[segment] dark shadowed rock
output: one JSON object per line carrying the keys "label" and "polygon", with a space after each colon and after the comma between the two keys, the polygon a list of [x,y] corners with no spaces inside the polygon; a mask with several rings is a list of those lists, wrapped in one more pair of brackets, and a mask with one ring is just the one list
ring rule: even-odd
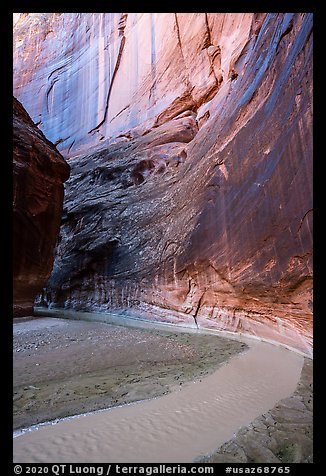
{"label": "dark shadowed rock", "polygon": [[13,213],[14,235],[14,316],[31,315],[35,297],[45,284],[52,270],[54,251],[60,225],[63,199],[63,182],[69,177],[69,167],[53,144],[47,140],[43,134],[35,125],[19,101],[13,97]]}

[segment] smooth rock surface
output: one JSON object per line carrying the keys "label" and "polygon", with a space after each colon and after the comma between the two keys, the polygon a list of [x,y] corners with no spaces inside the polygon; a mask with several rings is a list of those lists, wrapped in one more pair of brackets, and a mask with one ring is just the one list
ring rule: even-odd
{"label": "smooth rock surface", "polygon": [[13,98],[13,216],[14,234],[13,257],[14,291],[13,296],[14,316],[22,316],[31,314],[35,297],[39,293],[51,274],[54,257],[54,251],[59,231],[63,201],[63,182],[69,177],[69,167],[62,156],[35,125],[19,101]]}
{"label": "smooth rock surface", "polygon": [[102,311],[120,309],[151,319],[175,321],[243,333],[274,340],[308,353],[312,348],[312,14],[203,14],[116,14],[21,14],[15,24],[15,91],[45,132],[69,158],[72,172],[66,187],[66,197],[59,246],[51,280],[39,303],[68,308]]}

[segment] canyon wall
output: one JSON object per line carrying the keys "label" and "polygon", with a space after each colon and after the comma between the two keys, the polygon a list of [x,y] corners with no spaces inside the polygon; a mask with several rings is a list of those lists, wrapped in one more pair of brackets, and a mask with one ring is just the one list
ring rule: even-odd
{"label": "canyon wall", "polygon": [[244,14],[228,15],[223,14],[119,13],[61,13],[20,14],[15,20],[14,31],[14,94],[22,103],[49,140],[55,143],[60,151],[70,157],[122,134],[123,139],[128,131],[140,126],[135,132],[142,133],[153,126],[158,115],[173,105],[169,115],[180,112],[181,102],[183,110],[196,108],[215,94],[223,78],[227,80],[232,73],[232,65],[250,37],[252,28],[257,28],[261,20],[261,15]]}
{"label": "canyon wall", "polygon": [[19,101],[13,98],[13,249],[13,304],[14,318],[33,314],[33,305],[35,298],[46,283],[51,273],[54,259],[54,250],[59,232],[63,202],[63,182],[69,177],[69,167],[61,155],[56,149],[37,128]]}
{"label": "canyon wall", "polygon": [[312,14],[171,14],[21,14],[16,21],[14,31],[15,92],[40,126],[69,160],[72,175],[66,184],[66,195],[60,237],[52,277],[39,302],[60,307],[95,310],[122,310],[134,315],[255,335],[278,341],[309,353],[312,345]]}

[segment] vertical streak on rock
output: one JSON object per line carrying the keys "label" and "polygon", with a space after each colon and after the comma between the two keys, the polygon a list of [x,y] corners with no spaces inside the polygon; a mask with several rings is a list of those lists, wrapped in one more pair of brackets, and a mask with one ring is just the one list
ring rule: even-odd
{"label": "vertical streak on rock", "polygon": [[[91,133],[100,127],[106,120],[109,104],[110,97],[115,77],[119,68],[124,47],[126,39],[124,35],[124,30],[126,22],[127,16],[129,14],[123,14],[120,21],[121,26],[119,29],[119,36],[122,36],[117,59],[115,66],[110,84],[108,91],[106,102],[105,110],[104,112],[104,116],[101,122],[87,133]],[[124,21],[122,25],[122,20]]]}
{"label": "vertical streak on rock", "polygon": [[[58,78],[56,78],[52,80],[50,85],[46,93],[46,103],[47,113],[49,114],[53,107],[53,94],[54,85],[58,80]],[[49,97],[52,90],[51,105],[51,107],[49,107]]]}
{"label": "vertical streak on rock", "polygon": [[[213,46],[211,31],[209,24],[207,12],[205,14],[206,32],[204,41],[204,45],[203,47],[206,51],[207,56],[210,64],[210,72],[214,77],[217,86],[218,88],[223,80],[223,76],[221,70],[220,71],[221,65],[221,50],[219,46]],[[218,66],[219,74],[217,75],[215,71],[214,64],[216,61],[219,57]],[[213,49],[213,51],[208,51]],[[224,16],[223,21],[224,23]]]}
{"label": "vertical streak on rock", "polygon": [[184,64],[185,76],[187,89],[191,90],[192,89],[190,80],[188,70],[183,52],[182,44],[181,41],[179,25],[177,15],[177,13],[174,13],[175,19],[176,29],[177,33],[178,43],[180,49],[182,60]]}
{"label": "vertical streak on rock", "polygon": [[205,14],[206,32],[205,46],[206,48],[212,45],[211,36],[211,32],[208,21],[208,16],[206,12]]}
{"label": "vertical streak on rock", "polygon": [[205,291],[201,296],[198,302],[195,312],[194,316],[193,316],[197,327],[198,329],[197,317],[199,310],[200,309],[202,300],[205,293]]}
{"label": "vertical streak on rock", "polygon": [[154,104],[155,106],[156,98],[155,90],[156,86],[156,50],[155,29],[155,20],[153,16],[153,13],[150,14],[151,28],[151,73],[152,85],[150,89],[149,100],[149,105],[151,108]]}
{"label": "vertical streak on rock", "polygon": [[99,24],[98,47],[98,60],[99,64],[98,69],[98,117],[104,106],[104,97],[105,75],[105,64],[104,43],[103,20],[103,12],[99,18]]}

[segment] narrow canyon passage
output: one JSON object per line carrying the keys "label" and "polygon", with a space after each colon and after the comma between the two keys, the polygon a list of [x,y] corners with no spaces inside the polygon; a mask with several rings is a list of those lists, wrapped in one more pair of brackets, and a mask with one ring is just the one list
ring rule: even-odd
{"label": "narrow canyon passage", "polygon": [[190,383],[182,388],[162,397],[62,421],[54,425],[42,426],[35,430],[21,434],[14,439],[14,462],[56,462],[85,462],[162,463],[166,462],[175,463],[191,462],[200,456],[212,453],[218,446],[231,438],[240,426],[249,424],[254,419],[274,406],[277,402],[293,393],[299,379],[303,363],[303,357],[284,348],[247,339],[246,343],[250,346],[249,350],[233,358],[211,375],[199,381]]}
{"label": "narrow canyon passage", "polygon": [[127,311],[148,320],[184,323],[256,336],[283,343],[312,355],[312,66],[313,14],[306,13],[27,13],[16,15],[14,25],[14,94],[21,103],[17,109],[15,153],[15,306],[17,315],[29,315],[34,302],[41,306],[96,312]]}
{"label": "narrow canyon passage", "polygon": [[[312,461],[313,252],[313,185],[312,177],[313,129],[313,13],[15,13],[13,27],[13,60],[14,280],[13,312],[22,333],[14,335],[14,429],[29,427],[30,431],[14,434],[15,462],[190,462],[211,454],[263,414],[273,410],[280,400],[295,397],[275,424],[281,423],[270,452],[250,455],[246,461]],[[158,362],[150,387],[145,381],[141,395],[133,377],[145,369],[149,374]],[[233,334],[233,343],[210,348],[213,333]],[[142,340],[143,322],[156,328],[155,335]],[[255,441],[264,442],[272,435],[267,424],[264,433],[255,433]],[[178,371],[185,380],[168,395],[163,385],[180,384]],[[65,420],[31,429],[33,423],[48,422],[56,418]],[[167,346],[168,326],[179,329]],[[71,324],[79,312],[84,314],[84,325]],[[107,317],[111,318],[112,327],[102,328]],[[189,356],[187,372],[181,367]],[[115,381],[120,393],[111,392]],[[38,311],[47,319],[37,321]],[[128,361],[132,372],[122,367]],[[140,328],[131,330],[137,319]]]}

